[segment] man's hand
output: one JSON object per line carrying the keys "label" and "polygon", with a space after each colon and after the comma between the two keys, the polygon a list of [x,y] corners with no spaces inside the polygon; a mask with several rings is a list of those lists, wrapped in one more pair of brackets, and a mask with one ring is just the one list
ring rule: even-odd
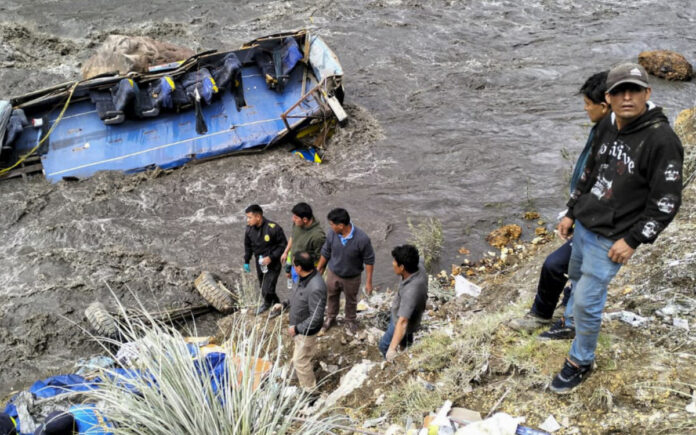
{"label": "man's hand", "polygon": [[616,241],[608,252],[608,256],[613,262],[622,264],[626,264],[633,254],[636,251],[628,245],[623,238]]}
{"label": "man's hand", "polygon": [[270,257],[266,256],[267,257],[263,257],[262,262],[263,265],[267,265],[270,264],[271,260]]}
{"label": "man's hand", "polygon": [[566,216],[562,218],[557,227],[557,231],[560,237],[564,240],[568,240],[572,234],[572,229],[574,222],[574,220]]}
{"label": "man's hand", "polygon": [[280,262],[281,264],[285,264],[288,256],[288,252],[284,252],[281,256],[280,258]]}
{"label": "man's hand", "polygon": [[371,281],[367,281],[365,287],[365,291],[368,297],[372,295],[371,294],[373,290],[372,282]]}
{"label": "man's hand", "polygon": [[243,269],[245,273],[250,273],[250,266],[247,262],[245,265],[244,263]]}
{"label": "man's hand", "polygon": [[296,334],[296,330],[294,325],[289,327],[288,328],[288,334],[292,337],[294,337]]}
{"label": "man's hand", "polygon": [[391,362],[396,358],[397,354],[397,353],[396,349],[392,349],[390,348],[387,352],[385,356],[386,361]]}

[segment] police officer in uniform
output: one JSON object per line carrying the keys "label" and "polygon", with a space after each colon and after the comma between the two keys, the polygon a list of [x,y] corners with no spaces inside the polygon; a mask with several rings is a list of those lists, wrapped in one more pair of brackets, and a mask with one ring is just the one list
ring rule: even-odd
{"label": "police officer in uniform", "polygon": [[263,313],[280,301],[276,293],[276,284],[281,271],[281,264],[280,259],[287,245],[287,240],[282,228],[276,223],[264,218],[262,208],[255,203],[245,209],[247,225],[244,243],[245,248],[244,263],[244,272],[250,272],[250,262],[252,258],[256,266],[257,276],[260,283],[263,302],[256,311],[256,315]]}

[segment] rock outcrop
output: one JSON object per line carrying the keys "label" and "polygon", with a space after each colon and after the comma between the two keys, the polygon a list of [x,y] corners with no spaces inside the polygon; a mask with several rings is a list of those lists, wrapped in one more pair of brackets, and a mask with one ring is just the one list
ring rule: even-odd
{"label": "rock outcrop", "polygon": [[81,70],[83,78],[90,78],[104,73],[118,71],[121,75],[132,71],[137,72],[145,72],[149,66],[184,60],[195,54],[191,49],[166,42],[158,41],[148,37],[117,35],[109,35],[93,56],[87,60]]}
{"label": "rock outcrop", "polygon": [[638,57],[639,64],[643,66],[649,74],[669,80],[686,81],[691,80],[693,73],[693,67],[681,54],[668,50],[657,50],[653,51],[645,51],[640,53]]}

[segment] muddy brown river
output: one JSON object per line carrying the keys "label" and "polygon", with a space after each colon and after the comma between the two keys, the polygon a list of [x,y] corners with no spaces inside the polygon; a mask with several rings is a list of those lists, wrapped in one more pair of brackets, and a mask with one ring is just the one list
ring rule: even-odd
{"label": "muddy brown river", "polygon": [[[565,200],[569,164],[560,153],[564,147],[575,157],[583,145],[589,127],[577,89],[589,75],[623,61],[634,61],[641,50],[672,49],[696,62],[696,11],[691,1],[459,1],[254,1],[246,2],[182,1],[111,1],[3,0],[0,4],[0,99],[79,77],[79,67],[109,33],[145,35],[198,49],[230,49],[258,36],[306,27],[321,34],[340,58],[345,69],[346,107],[352,120],[330,142],[325,164],[315,166],[299,160],[282,147],[264,154],[220,159],[159,176],[103,174],[88,180],[50,185],[40,177],[0,183],[0,396],[44,376],[67,370],[76,359],[99,351],[82,330],[84,308],[95,299],[114,307],[112,293],[132,307],[137,294],[149,310],[202,302],[191,284],[201,270],[212,270],[233,283],[241,270],[245,206],[260,202],[268,216],[290,230],[290,207],[302,199],[312,204],[323,221],[330,207],[346,206],[356,224],[368,232],[378,252],[375,281],[382,288],[395,284],[388,251],[409,238],[407,219],[438,218],[444,226],[443,268],[462,261],[456,250],[465,245],[476,255],[486,250],[483,237],[500,223],[514,223],[530,207],[551,222]],[[673,121],[679,111],[696,103],[696,84],[653,80],[653,99]]]}

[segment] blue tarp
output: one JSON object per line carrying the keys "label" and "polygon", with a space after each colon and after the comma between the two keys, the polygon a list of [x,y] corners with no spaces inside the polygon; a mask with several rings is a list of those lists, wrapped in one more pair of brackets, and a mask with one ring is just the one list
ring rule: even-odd
{"label": "blue tarp", "polygon": [[49,377],[43,380],[36,381],[28,390],[38,398],[47,398],[66,393],[71,392],[88,391],[97,387],[95,383],[86,380],[81,376],[72,374]]}
{"label": "blue tarp", "polygon": [[[89,380],[75,374],[68,374],[49,377],[35,382],[28,390],[37,398],[44,399],[70,392],[88,391],[98,388],[103,379],[99,377]],[[198,357],[193,364],[199,377],[209,377],[213,388],[213,392],[217,394],[229,379],[226,361],[226,354],[215,352],[210,353],[204,357],[200,356],[199,349],[194,345],[189,344],[187,347],[192,357]],[[94,407],[90,406],[72,406],[70,412],[76,417],[79,433],[98,434],[109,434],[103,428],[113,427]],[[120,386],[133,394],[139,394],[134,385],[127,382],[131,379],[143,378],[150,385],[156,385],[156,379],[150,374],[145,374],[139,370],[119,368],[104,370],[103,377],[111,379],[117,378]],[[4,412],[17,420],[17,428],[21,427],[14,401],[17,396],[15,395],[6,406]],[[224,400],[222,395],[219,400]]]}

